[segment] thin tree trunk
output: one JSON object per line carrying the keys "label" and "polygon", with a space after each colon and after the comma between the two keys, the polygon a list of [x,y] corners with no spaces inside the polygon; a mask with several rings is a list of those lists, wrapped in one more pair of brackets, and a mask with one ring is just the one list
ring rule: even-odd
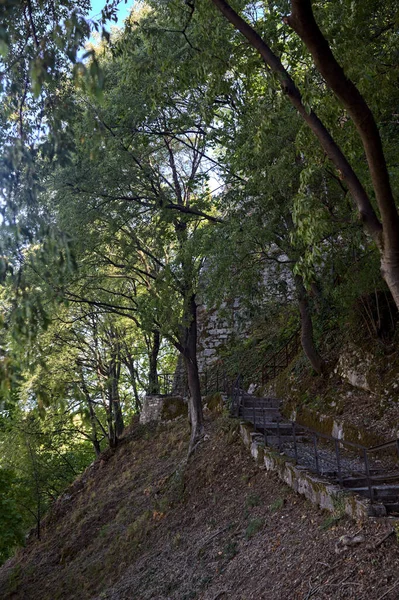
{"label": "thin tree trunk", "polygon": [[136,377],[136,371],[134,365],[134,363],[132,363],[132,370],[130,371],[131,381],[133,389],[134,396],[135,402],[135,408],[137,411],[141,411],[142,407],[142,401],[141,403],[140,397],[138,393]]}
{"label": "thin tree trunk", "polygon": [[36,531],[37,539],[40,540],[41,538],[41,491],[40,486],[39,475],[38,471],[37,464],[36,452],[32,448],[31,443],[27,442],[29,452],[32,465],[33,475],[35,485],[36,499],[36,511],[35,515],[36,521]]}
{"label": "thin tree trunk", "polygon": [[101,453],[101,449],[100,444],[97,437],[97,418],[93,407],[93,403],[88,389],[84,380],[83,371],[81,371],[81,382],[82,388],[87,404],[89,412],[90,417],[91,431],[92,429],[91,441],[93,445],[96,456],[97,458]]}
{"label": "thin tree trunk", "polygon": [[111,448],[115,448],[117,445],[117,438],[114,425],[112,409],[112,402],[110,392],[108,389],[108,397],[109,401],[107,413],[108,436],[109,446]]}
{"label": "thin tree trunk", "polygon": [[389,246],[385,247],[383,255],[381,259],[381,272],[384,279],[387,284],[397,307],[399,310],[399,252]]}
{"label": "thin tree trunk", "polygon": [[135,367],[134,358],[130,353],[125,345],[124,351],[122,355],[122,360],[124,364],[127,368],[129,372],[131,384],[132,385],[135,402],[135,409],[139,411],[141,410],[142,406],[138,391],[137,385],[138,373]]}
{"label": "thin tree trunk", "polygon": [[295,274],[295,283],[299,307],[301,322],[301,344],[306,356],[314,369],[318,374],[322,374],[325,366],[323,361],[317,349],[314,341],[313,326],[310,308],[307,293],[301,276]]}
{"label": "thin tree trunk", "polygon": [[158,358],[160,347],[160,333],[158,329],[154,329],[152,333],[152,341],[150,350],[149,355],[149,377],[148,394],[160,394],[160,387],[159,385],[157,368],[158,364]]}
{"label": "thin tree trunk", "polygon": [[92,430],[91,441],[93,445],[96,457],[100,456],[101,452],[101,448],[97,436],[96,416],[95,414],[90,396],[85,394],[88,406],[89,411],[91,428]]}
{"label": "thin tree trunk", "polygon": [[201,391],[197,359],[197,307],[194,294],[190,297],[186,318],[189,324],[184,328],[183,355],[187,373],[189,392],[189,413],[191,425],[191,435],[189,449],[189,455],[198,441],[201,437],[204,429]]}
{"label": "thin tree trunk", "polygon": [[101,455],[101,449],[100,444],[98,440],[99,439],[92,439],[92,443],[94,448],[95,454],[97,458]]}
{"label": "thin tree trunk", "polygon": [[112,411],[112,415],[114,423],[115,431],[116,438],[119,438],[123,433],[124,429],[124,425],[123,416],[121,408],[119,390],[119,378],[120,370],[114,358],[111,365],[110,374],[111,375],[109,384],[110,390],[110,410]]}

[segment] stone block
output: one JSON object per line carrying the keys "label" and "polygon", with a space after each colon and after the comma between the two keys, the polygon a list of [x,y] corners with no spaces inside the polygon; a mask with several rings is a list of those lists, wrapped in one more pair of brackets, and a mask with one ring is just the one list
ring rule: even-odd
{"label": "stone block", "polygon": [[181,416],[187,416],[188,412],[187,404],[182,397],[178,396],[148,395],[144,398],[142,409],[140,415],[140,423],[145,424],[154,421],[167,421],[172,420]]}
{"label": "stone block", "polygon": [[203,351],[203,355],[206,357],[210,357],[213,356],[216,352],[216,350],[212,348],[207,348]]}

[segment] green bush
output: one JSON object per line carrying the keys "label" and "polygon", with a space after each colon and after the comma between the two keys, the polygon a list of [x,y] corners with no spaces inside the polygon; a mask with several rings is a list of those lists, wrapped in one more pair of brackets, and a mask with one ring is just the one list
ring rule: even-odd
{"label": "green bush", "polygon": [[11,470],[0,468],[0,563],[3,563],[24,540],[23,519],[19,512],[16,500],[13,494],[13,484],[15,481],[15,476]]}

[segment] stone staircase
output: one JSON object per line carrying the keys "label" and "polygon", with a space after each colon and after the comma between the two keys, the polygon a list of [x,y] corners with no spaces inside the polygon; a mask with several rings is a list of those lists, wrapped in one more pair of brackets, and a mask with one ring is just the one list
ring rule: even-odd
{"label": "stone staircase", "polygon": [[[239,387],[239,378],[233,391],[232,414],[254,425],[256,435],[263,437],[265,445],[275,447],[281,452],[294,459],[296,463],[339,485],[343,490],[368,498],[375,509],[375,514],[399,515],[399,440],[392,440],[381,445],[369,448],[332,437],[283,418],[280,412],[280,400],[272,397],[260,398],[247,393]],[[377,506],[384,507],[382,512]]]}

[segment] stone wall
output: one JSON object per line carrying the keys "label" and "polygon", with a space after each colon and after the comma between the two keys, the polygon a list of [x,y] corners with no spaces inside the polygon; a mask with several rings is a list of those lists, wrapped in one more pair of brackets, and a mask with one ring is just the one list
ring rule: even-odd
{"label": "stone wall", "polygon": [[231,339],[233,335],[240,335],[239,316],[239,301],[237,300],[229,304],[223,303],[220,310],[208,309],[205,304],[199,305],[197,313],[198,335],[198,340],[197,359],[200,372],[204,372],[215,364],[218,360],[220,351]]}
{"label": "stone wall", "polygon": [[182,397],[178,396],[147,395],[144,399],[142,409],[140,413],[140,423],[145,424],[154,421],[169,421],[177,418],[181,416],[187,416],[188,412],[187,404]]}
{"label": "stone wall", "polygon": [[[199,304],[197,310],[197,360],[203,394],[208,393],[217,387],[215,383],[217,379],[220,385],[224,374],[224,370],[220,355],[223,347],[229,343],[234,336],[240,336],[244,335],[239,322],[239,302],[236,300],[230,304],[224,303],[220,309],[208,309],[205,304]],[[188,393],[187,377],[183,357],[179,355],[173,383],[173,394],[179,394],[186,397]],[[218,376],[215,372],[219,369]]]}

